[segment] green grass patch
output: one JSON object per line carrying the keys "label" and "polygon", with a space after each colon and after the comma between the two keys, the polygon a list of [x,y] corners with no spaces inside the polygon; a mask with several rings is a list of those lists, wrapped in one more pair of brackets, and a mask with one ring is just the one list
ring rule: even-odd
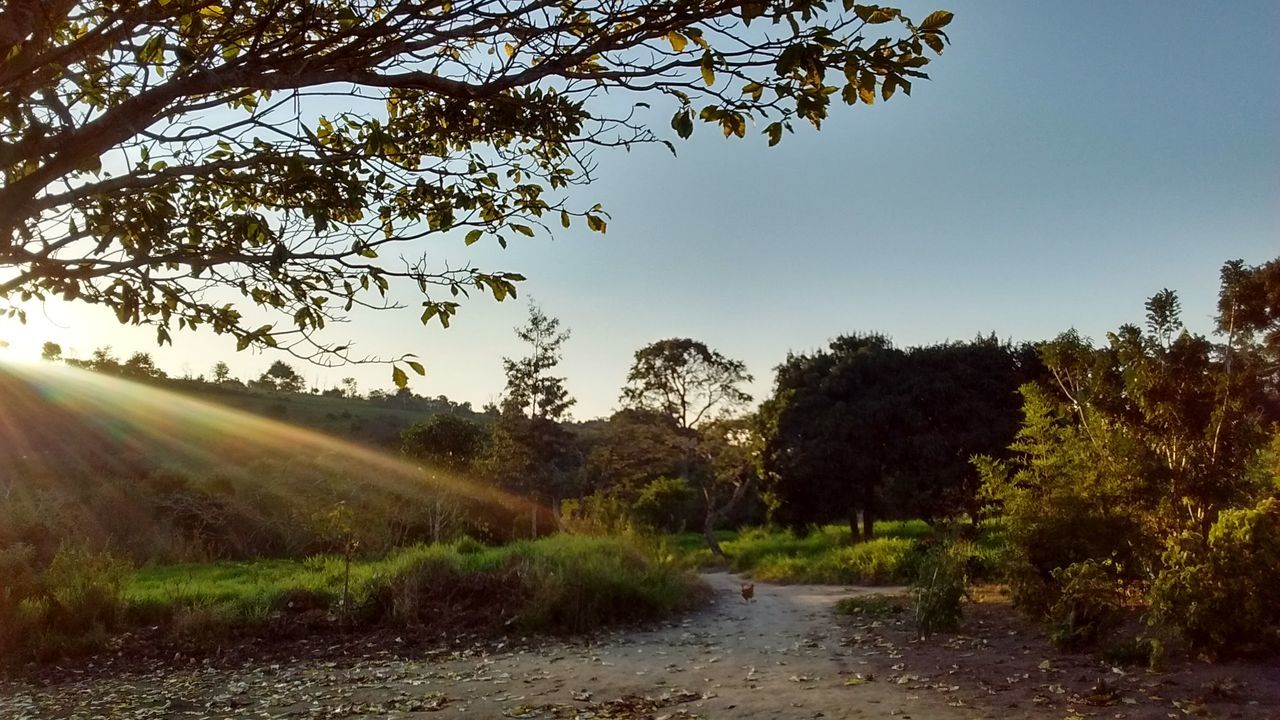
{"label": "green grass patch", "polygon": [[882,619],[903,613],[906,609],[904,598],[884,595],[868,595],[845,598],[838,601],[835,607],[837,614],[846,615],[873,620]]}
{"label": "green grass patch", "polygon": [[[46,591],[33,591],[26,616],[33,616],[19,629],[0,611],[0,659],[53,658],[71,651],[68,639],[49,635],[82,608],[105,607],[112,612],[97,612],[83,624],[95,629],[95,648],[107,641],[106,631],[158,626],[175,640],[191,646],[223,638],[230,634],[322,633],[325,627],[397,627],[488,632],[508,631],[558,633],[590,631],[611,624],[655,620],[694,606],[706,598],[706,587],[658,546],[621,539],[564,535],[491,547],[468,540],[448,545],[419,545],[398,550],[380,558],[353,560],[348,580],[346,561],[340,557],[162,566],[69,578]],[[77,589],[76,598],[103,596],[103,603],[64,601],[62,587]],[[97,589],[99,575],[112,585]],[[75,647],[77,655],[96,649]]]}
{"label": "green grass patch", "polygon": [[[717,539],[729,557],[728,569],[767,582],[845,584],[892,584],[907,583],[912,579],[918,554],[914,551],[919,542],[934,531],[922,520],[876,522],[874,540],[854,542],[850,529],[843,525],[830,525],[816,528],[807,533],[761,528],[751,528],[736,532],[720,532]],[[686,534],[669,538],[669,544],[686,565],[704,568],[721,566],[700,535]]]}
{"label": "green grass patch", "polygon": [[[688,606],[697,592],[690,578],[675,564],[620,539],[558,536],[495,547],[476,546],[472,543],[412,546],[378,559],[352,561],[349,587],[350,615],[362,623],[430,624],[436,615],[478,626],[498,621],[532,631],[584,631],[608,623],[655,619]],[[156,567],[138,571],[124,591],[128,613],[139,620],[160,621],[184,609],[197,608],[232,622],[254,623],[277,613],[312,610],[342,611],[346,567],[342,557],[318,557],[300,561],[287,560]]]}

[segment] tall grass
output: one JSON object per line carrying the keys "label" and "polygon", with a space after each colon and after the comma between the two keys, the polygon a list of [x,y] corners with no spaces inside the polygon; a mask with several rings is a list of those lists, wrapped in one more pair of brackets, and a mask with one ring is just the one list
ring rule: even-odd
{"label": "tall grass", "polygon": [[[595,538],[565,535],[490,548],[468,540],[446,545],[416,545],[376,558],[352,562],[349,595],[344,596],[345,560],[335,555],[305,559],[162,566],[140,569],[124,580],[120,593],[120,613],[126,626],[162,626],[187,642],[239,632],[276,631],[293,621],[313,632],[328,626],[386,626],[495,631],[510,628],[532,632],[586,632],[608,624],[653,620],[695,605],[706,596],[703,584],[656,548],[615,538]],[[11,656],[22,656],[23,637],[9,648]],[[56,649],[41,648],[41,655],[56,655]],[[32,628],[30,641],[40,629]]]}

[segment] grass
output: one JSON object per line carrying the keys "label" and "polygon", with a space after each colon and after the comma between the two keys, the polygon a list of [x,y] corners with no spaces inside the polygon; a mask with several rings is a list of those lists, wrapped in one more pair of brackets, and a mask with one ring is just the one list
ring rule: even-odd
{"label": "grass", "polygon": [[[696,592],[688,576],[675,565],[620,539],[560,536],[493,547],[478,546],[473,543],[413,546],[377,559],[352,561],[349,588],[351,614],[361,622],[428,623],[425,609],[466,614],[469,620],[488,618],[534,631],[584,631],[602,624],[659,618],[689,605]],[[277,613],[306,610],[341,611],[346,565],[341,557],[318,557],[299,561],[286,560],[159,567],[139,570],[124,591],[127,612],[140,620],[163,619],[182,609],[195,607],[231,622],[254,623]]]}
{"label": "grass", "polygon": [[[95,613],[97,647],[107,640],[106,631],[157,626],[174,640],[190,645],[222,639],[230,633],[267,635],[311,633],[344,626],[428,628],[442,631],[582,633],[610,624],[656,620],[699,603],[705,596],[705,585],[655,549],[617,538],[596,538],[564,535],[490,548],[468,540],[448,545],[419,545],[389,553],[386,557],[352,561],[347,595],[346,562],[340,557],[148,567],[126,575],[118,592],[94,595],[95,602],[110,604],[110,612]],[[0,655],[51,659],[69,652],[90,653],[96,648],[69,645],[75,638],[59,631],[59,624],[89,604],[61,606],[52,592],[39,601],[43,613],[25,625],[21,636],[0,632]],[[69,578],[67,584],[84,587],[93,583],[91,578]],[[116,617],[120,621],[97,623],[96,617]]]}
{"label": "grass", "polygon": [[[765,582],[781,582],[843,584],[892,584],[910,582],[918,554],[915,549],[919,541],[932,533],[930,526],[922,520],[876,522],[874,540],[854,543],[849,527],[841,525],[823,526],[803,535],[791,531],[755,528],[737,532],[718,532],[719,542],[730,558],[729,569]],[[687,564],[699,567],[714,567],[717,562],[700,535],[680,535],[671,540],[671,546]]]}

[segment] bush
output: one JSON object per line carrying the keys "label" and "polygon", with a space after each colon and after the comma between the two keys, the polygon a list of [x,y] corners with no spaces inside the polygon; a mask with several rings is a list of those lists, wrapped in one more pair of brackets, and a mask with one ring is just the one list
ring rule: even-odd
{"label": "bush", "polygon": [[914,611],[917,630],[922,639],[939,632],[952,629],[958,624],[962,614],[961,606],[968,593],[968,582],[966,567],[970,552],[965,543],[943,542],[929,549],[921,558],[911,592],[914,602]]}
{"label": "bush", "polygon": [[1276,641],[1280,617],[1280,501],[1269,497],[1251,508],[1223,511],[1210,530],[1207,540],[1194,534],[1186,534],[1172,541],[1164,556],[1164,568],[1156,578],[1150,593],[1151,619],[1154,624],[1171,629],[1182,636],[1195,648],[1216,654],[1236,654],[1258,649]]}
{"label": "bush", "polygon": [[878,620],[902,613],[904,608],[900,601],[895,597],[878,595],[868,595],[870,596],[853,597],[841,599],[836,603],[835,610],[837,614],[854,616],[869,620]]}
{"label": "bush", "polygon": [[575,500],[567,500],[561,503],[561,526],[567,531],[574,534],[600,536],[623,536],[632,534],[635,529],[630,506],[620,497],[614,493],[597,492]]}
{"label": "bush", "polygon": [[695,504],[696,497],[693,489],[684,478],[657,478],[643,488],[632,507],[632,512],[637,521],[649,528],[659,532],[675,533],[683,531]]}
{"label": "bush", "polygon": [[1051,643],[1060,649],[1073,650],[1091,645],[1120,624],[1123,604],[1122,585],[1116,567],[1113,563],[1090,560],[1054,570],[1053,575],[1058,593],[1047,614]]}
{"label": "bush", "polygon": [[47,659],[90,652],[103,645],[109,632],[120,624],[124,613],[123,591],[130,569],[128,564],[108,553],[93,551],[79,545],[64,542],[43,574],[38,573],[33,565],[29,547],[15,546],[0,552],[0,574],[5,584],[0,589],[0,658],[18,657]]}

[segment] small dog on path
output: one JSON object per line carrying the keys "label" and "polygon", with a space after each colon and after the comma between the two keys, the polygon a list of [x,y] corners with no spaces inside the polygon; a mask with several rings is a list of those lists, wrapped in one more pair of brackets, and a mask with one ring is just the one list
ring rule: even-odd
{"label": "small dog on path", "polygon": [[744,602],[753,602],[754,594],[754,583],[742,583],[740,591]]}

